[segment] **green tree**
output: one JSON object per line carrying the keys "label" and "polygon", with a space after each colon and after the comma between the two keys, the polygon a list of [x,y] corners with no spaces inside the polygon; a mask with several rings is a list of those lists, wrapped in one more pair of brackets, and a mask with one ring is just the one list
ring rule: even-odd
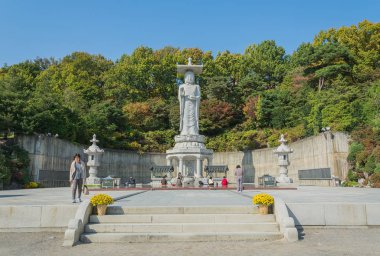
{"label": "green tree", "polygon": [[7,67],[1,68],[0,73],[0,130],[15,130],[19,132],[23,132],[22,123],[25,116],[24,110],[26,106],[26,103],[33,93],[36,87],[35,79],[40,73],[51,65],[54,60],[41,59],[37,59],[34,61],[27,61]]}
{"label": "green tree", "polygon": [[352,71],[355,78],[361,81],[371,80],[379,77],[380,57],[380,23],[373,23],[366,20],[364,20],[356,26],[354,25],[347,27],[344,26],[337,29],[333,28],[326,31],[322,31],[314,38],[314,45],[322,45],[327,42],[332,43],[338,43],[346,47],[355,60],[355,64]]}
{"label": "green tree", "polygon": [[352,72],[352,68],[354,61],[347,48],[343,46],[338,43],[324,43],[326,44],[319,45],[310,49],[306,45],[300,49],[301,53],[300,51],[297,61],[306,66],[305,70],[304,68],[305,75],[311,75],[311,82],[315,84],[314,80],[318,80],[318,91],[321,91],[328,81],[341,75],[346,76],[350,76]]}
{"label": "green tree", "polygon": [[139,47],[129,56],[124,54],[111,70],[105,74],[106,80],[106,87],[105,92],[107,97],[115,101],[118,106],[122,106],[128,102],[144,101],[150,98],[157,97],[167,98],[175,94],[176,84],[176,62],[178,58],[178,50],[171,48],[165,48],[156,52],[152,49],[147,47]]}
{"label": "green tree", "polygon": [[36,79],[36,82],[48,85],[57,93],[62,95],[66,106],[73,110],[78,110],[83,113],[93,104],[103,98],[103,88],[105,83],[103,77],[104,72],[112,68],[113,62],[100,55],[93,55],[82,52],[75,52],[63,58],[61,62],[56,65],[51,66],[40,74]]}
{"label": "green tree", "polygon": [[260,90],[265,89],[272,89],[279,85],[282,81],[286,73],[288,62],[289,64],[289,57],[285,53],[284,48],[276,45],[275,41],[271,40],[267,40],[257,45],[253,44],[246,49],[243,56],[244,74],[250,74],[249,78],[251,79],[250,83],[247,81],[241,85],[243,90],[247,88],[244,87],[251,85]]}
{"label": "green tree", "polygon": [[367,95],[366,100],[362,101],[363,103],[363,109],[365,122],[369,125],[371,125],[376,131],[380,132],[380,80],[379,80],[375,82],[371,86],[366,93]]}
{"label": "green tree", "polygon": [[95,133],[102,142],[105,147],[112,147],[125,148],[125,145],[122,140],[126,139],[124,134],[128,128],[126,120],[121,109],[118,108],[113,105],[112,102],[104,101],[97,104],[93,104],[84,117],[84,121],[86,126],[86,132],[83,138],[90,138]]}

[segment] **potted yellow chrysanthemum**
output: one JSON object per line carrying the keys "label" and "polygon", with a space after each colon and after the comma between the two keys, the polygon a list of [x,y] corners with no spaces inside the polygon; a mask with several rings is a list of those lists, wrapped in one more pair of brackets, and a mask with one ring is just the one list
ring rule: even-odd
{"label": "potted yellow chrysanthemum", "polygon": [[106,194],[96,194],[98,195],[94,195],[90,200],[90,201],[92,205],[97,207],[97,211],[98,215],[105,215],[107,207],[109,204],[113,204],[113,202],[114,202],[112,197]]}
{"label": "potted yellow chrysanthemum", "polygon": [[270,195],[265,193],[261,193],[255,195],[252,200],[253,202],[253,204],[258,205],[260,214],[268,214],[268,207],[273,204],[274,204],[274,200],[273,196]]}

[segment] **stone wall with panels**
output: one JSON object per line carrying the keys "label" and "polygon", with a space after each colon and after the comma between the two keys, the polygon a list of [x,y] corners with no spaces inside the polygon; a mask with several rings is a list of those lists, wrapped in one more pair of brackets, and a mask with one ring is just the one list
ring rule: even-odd
{"label": "stone wall with panels", "polygon": [[[329,133],[311,137],[288,144],[294,151],[289,157],[290,165],[288,168],[288,176],[298,183],[298,170],[322,168],[330,168],[332,175],[342,178],[346,178],[348,171],[348,165],[346,160],[348,153],[348,138],[346,134],[340,133]],[[38,180],[40,170],[47,170],[67,172],[67,178],[69,166],[75,153],[80,153],[86,162],[86,157],[83,153],[83,149],[88,146],[74,144],[54,137],[38,136],[17,136],[18,144],[29,152],[31,160],[30,166],[34,178]],[[154,165],[166,165],[165,153],[145,153],[141,154],[131,151],[105,149],[105,151],[100,160],[101,165],[98,169],[98,177],[104,177],[111,175],[122,178],[121,182],[125,182],[129,175],[135,177],[137,183],[149,183],[151,177],[150,168]],[[214,152],[213,165],[228,165],[229,169],[227,176],[230,182],[234,182],[233,172],[237,164],[241,165],[245,169],[244,182],[249,183],[257,183],[258,177],[267,174],[277,177],[279,168],[277,164],[278,159],[273,152],[274,148],[256,150],[241,152]],[[101,140],[99,144],[101,147]]]}

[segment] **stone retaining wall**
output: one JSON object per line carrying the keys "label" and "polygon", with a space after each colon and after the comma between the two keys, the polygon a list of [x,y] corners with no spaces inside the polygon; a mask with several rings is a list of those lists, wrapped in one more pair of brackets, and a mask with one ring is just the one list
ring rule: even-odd
{"label": "stone retaining wall", "polygon": [[299,226],[375,226],[380,225],[380,203],[287,203],[287,207],[289,212],[289,216],[293,217],[296,225]]}
{"label": "stone retaining wall", "polygon": [[76,213],[78,206],[76,205],[22,205],[14,206],[2,205],[0,208],[0,232],[20,232],[27,231],[25,232],[42,231],[63,232],[66,228],[69,221]]}
{"label": "stone retaining wall", "polygon": [[[289,169],[289,175],[298,185],[298,170],[306,169],[325,168],[330,168],[332,175],[339,177],[343,179],[347,176],[348,170],[348,165],[346,160],[348,153],[348,138],[346,134],[340,133],[322,134],[304,139],[290,144],[289,146],[295,151],[289,155],[290,164]],[[17,139],[19,144],[29,152],[31,160],[30,166],[34,179],[39,180],[39,170],[47,170],[67,172],[71,161],[74,154],[78,152],[83,156],[83,149],[89,146],[77,145],[54,137],[38,136],[18,136]],[[99,169],[98,177],[104,177],[110,175],[122,178],[121,182],[124,183],[129,176],[135,177],[138,183],[146,183],[150,182],[151,174],[149,168],[154,165],[166,165],[165,153],[145,153],[141,154],[131,151],[127,151],[106,149],[100,160],[101,162]],[[215,152],[214,157],[213,164],[218,165],[228,165],[229,169],[228,178],[231,182],[235,182],[233,171],[238,163],[245,169],[244,182],[249,183],[257,183],[257,177],[267,174],[274,176],[278,176],[277,158],[273,153],[273,148],[264,149],[241,152]],[[320,184],[317,181],[316,185],[331,184],[326,182]],[[314,183],[311,180],[310,185]]]}

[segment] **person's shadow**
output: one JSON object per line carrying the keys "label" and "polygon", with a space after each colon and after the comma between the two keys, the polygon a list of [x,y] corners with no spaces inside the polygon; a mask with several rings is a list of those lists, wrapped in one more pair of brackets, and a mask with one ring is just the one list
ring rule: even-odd
{"label": "person's shadow", "polygon": [[298,240],[304,240],[304,236],[307,234],[305,234],[303,226],[302,226],[297,218],[291,210],[287,207],[288,213],[290,218],[291,216],[294,220],[295,226],[297,228],[298,234]]}

